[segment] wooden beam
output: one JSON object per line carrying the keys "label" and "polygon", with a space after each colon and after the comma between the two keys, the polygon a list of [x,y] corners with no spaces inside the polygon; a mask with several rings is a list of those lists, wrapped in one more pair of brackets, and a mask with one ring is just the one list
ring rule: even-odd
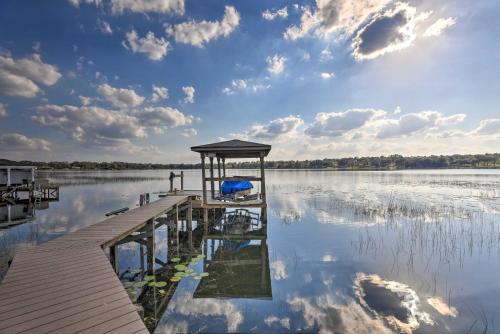
{"label": "wooden beam", "polygon": [[225,158],[222,158],[222,163],[223,173],[223,177],[226,177],[226,169],[225,162]]}
{"label": "wooden beam", "polygon": [[221,170],[220,157],[217,157],[217,161],[218,175],[219,180],[218,181],[218,188],[220,194],[221,192]]}
{"label": "wooden beam", "polygon": [[209,177],[205,180],[210,181],[217,181],[219,182],[227,180],[234,181],[261,181],[261,177],[253,176],[236,176],[226,177],[222,176],[220,177],[212,177],[214,178]]}
{"label": "wooden beam", "polygon": [[205,204],[207,203],[206,184],[205,165],[205,155],[203,154],[201,154],[201,160],[202,178],[202,188],[203,204]]}
{"label": "wooden beam", "polygon": [[266,192],[265,179],[264,160],[264,155],[261,154],[260,159],[260,163],[261,189],[262,198],[263,202],[266,202]]}
{"label": "wooden beam", "polygon": [[209,166],[210,170],[210,174],[211,192],[211,198],[214,199],[215,197],[214,179],[214,171],[213,156],[210,156],[209,158],[210,164]]}

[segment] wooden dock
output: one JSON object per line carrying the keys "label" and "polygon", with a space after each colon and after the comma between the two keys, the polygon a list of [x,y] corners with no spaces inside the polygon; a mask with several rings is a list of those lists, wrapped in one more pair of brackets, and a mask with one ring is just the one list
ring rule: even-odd
{"label": "wooden dock", "polygon": [[21,333],[107,333],[111,334],[126,333],[148,333],[146,328],[118,277],[104,250],[139,229],[145,227],[147,223],[159,216],[190,200],[191,196],[185,194],[167,196],[157,201],[150,203],[35,247],[19,250],[16,254],[9,270],[0,287],[0,333],[10,334]]}

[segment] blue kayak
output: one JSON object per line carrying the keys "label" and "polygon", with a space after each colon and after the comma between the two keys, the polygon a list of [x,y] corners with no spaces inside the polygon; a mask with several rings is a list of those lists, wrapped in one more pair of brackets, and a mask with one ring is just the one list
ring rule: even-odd
{"label": "blue kayak", "polygon": [[249,190],[247,189],[252,189],[253,187],[252,183],[248,181],[224,181],[222,184],[221,188],[223,196],[224,195],[231,194],[242,191]]}

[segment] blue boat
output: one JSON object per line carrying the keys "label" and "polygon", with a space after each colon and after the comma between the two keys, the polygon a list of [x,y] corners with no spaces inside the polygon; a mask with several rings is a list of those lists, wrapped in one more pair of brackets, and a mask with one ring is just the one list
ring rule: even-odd
{"label": "blue boat", "polygon": [[227,180],[222,183],[221,190],[223,195],[235,194],[236,193],[252,189],[253,188],[253,184],[251,182],[242,180],[237,181],[233,181]]}

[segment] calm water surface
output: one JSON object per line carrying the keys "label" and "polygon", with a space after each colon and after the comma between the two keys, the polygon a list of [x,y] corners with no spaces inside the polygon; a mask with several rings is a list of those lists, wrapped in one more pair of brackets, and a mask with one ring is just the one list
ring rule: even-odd
{"label": "calm water surface", "polygon": [[[268,210],[267,240],[235,241],[207,241],[196,246],[206,257],[192,263],[189,268],[198,273],[208,270],[210,277],[186,277],[172,285],[172,268],[165,271],[167,286],[140,295],[142,290],[133,289],[146,321],[156,333],[185,332],[259,332],[384,333],[388,332],[421,333],[500,333],[500,171],[491,170],[429,170],[423,171],[371,172],[297,171],[267,171]],[[47,176],[61,185],[59,202],[52,202],[47,210],[38,211],[31,222],[0,230],[1,264],[4,275],[7,258],[13,254],[16,248],[39,244],[104,219],[104,213],[123,207],[136,207],[139,193],[167,191],[169,171],[119,171],[115,172],[52,172]],[[141,262],[137,243],[130,243],[119,246],[120,275],[126,287],[139,279],[136,274]],[[169,241],[167,227],[156,231],[156,258],[169,263],[179,255]],[[185,189],[200,188],[199,171],[186,171]],[[251,171],[230,171],[238,175],[255,173]]]}

